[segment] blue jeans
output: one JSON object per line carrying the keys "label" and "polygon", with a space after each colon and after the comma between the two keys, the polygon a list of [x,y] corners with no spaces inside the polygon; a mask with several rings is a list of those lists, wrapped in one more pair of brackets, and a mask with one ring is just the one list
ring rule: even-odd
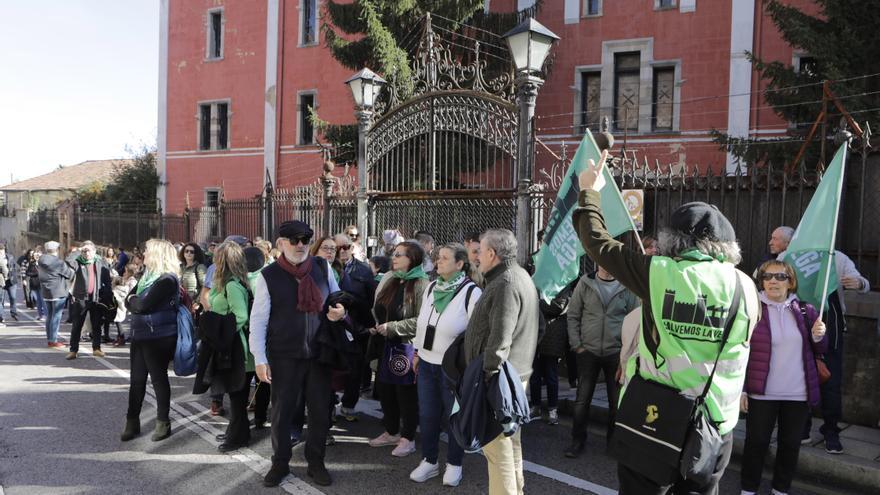
{"label": "blue jeans", "polygon": [[31,292],[31,297],[34,304],[37,310],[39,317],[44,317],[46,314],[46,310],[44,304],[44,300],[41,293],[40,289],[29,289]]}
{"label": "blue jeans", "polygon": [[[418,366],[417,385],[422,446],[422,455],[429,463],[436,464],[439,456],[439,437],[444,423],[448,424],[449,416],[452,409],[453,401],[452,393],[443,382],[442,366],[420,361]],[[456,466],[462,466],[463,451],[447,427],[448,444],[447,463]]]}
{"label": "blue jeans", "polygon": [[49,343],[53,343],[57,341],[61,320],[62,313],[65,305],[66,298],[62,298],[58,299],[45,301],[47,313],[45,321],[45,326],[47,338]]}
{"label": "blue jeans", "polygon": [[3,303],[8,300],[10,308],[9,312],[13,316],[17,316],[16,301],[17,294],[16,296],[17,285],[12,285],[7,288],[0,289],[0,322],[4,321],[3,320]]}
{"label": "blue jeans", "polygon": [[557,407],[559,386],[558,369],[558,364],[559,358],[536,354],[533,365],[533,372],[531,377],[529,386],[531,395],[531,406],[541,406],[541,395],[542,385],[546,383],[547,391],[547,405],[548,409],[554,409]]}

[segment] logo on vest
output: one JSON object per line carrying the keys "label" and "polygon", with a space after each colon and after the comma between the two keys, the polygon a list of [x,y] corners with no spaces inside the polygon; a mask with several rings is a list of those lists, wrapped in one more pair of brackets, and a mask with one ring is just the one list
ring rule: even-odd
{"label": "logo on vest", "polygon": [[657,420],[659,417],[658,407],[655,405],[648,405],[646,409],[647,413],[645,420],[646,424],[650,424]]}
{"label": "logo on vest", "polygon": [[694,304],[675,300],[676,291],[667,289],[664,294],[662,309],[662,317],[669,333],[679,338],[685,339],[709,341],[720,341],[723,334],[723,327],[730,307],[707,305],[707,299],[705,295],[698,295]]}

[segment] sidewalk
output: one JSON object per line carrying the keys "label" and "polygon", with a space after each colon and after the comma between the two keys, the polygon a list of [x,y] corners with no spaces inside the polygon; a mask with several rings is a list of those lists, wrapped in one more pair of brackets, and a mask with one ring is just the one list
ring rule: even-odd
{"label": "sidewalk", "polygon": [[[802,445],[797,471],[797,477],[819,481],[826,485],[837,484],[844,487],[862,490],[866,493],[878,493],[880,485],[880,429],[840,423],[842,429],[841,440],[844,446],[844,453],[835,455],[826,453],[819,429],[822,423],[821,419],[814,418],[811,437],[813,441],[808,445]],[[604,424],[608,414],[608,399],[604,383],[599,383],[593,397],[591,412],[591,421]],[[561,414],[571,415],[576,390],[569,387],[564,377],[560,377],[559,410]],[[741,419],[734,431],[734,443],[733,460],[737,462],[742,455],[744,446],[746,422]],[[772,466],[776,451],[775,431],[765,464]]]}

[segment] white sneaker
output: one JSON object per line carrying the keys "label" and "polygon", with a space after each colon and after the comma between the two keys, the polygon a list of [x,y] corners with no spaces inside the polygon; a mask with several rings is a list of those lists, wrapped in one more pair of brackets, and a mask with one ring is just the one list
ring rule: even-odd
{"label": "white sneaker", "polygon": [[397,444],[397,447],[392,451],[392,455],[398,457],[405,457],[415,452],[416,448],[415,441],[404,438],[400,438]]}
{"label": "white sneaker", "polygon": [[548,414],[548,421],[547,419],[548,424],[553,425],[557,425],[559,424],[559,420],[558,411],[556,408],[551,408],[553,409],[549,409]]}
{"label": "white sneaker", "polygon": [[425,458],[420,463],[410,474],[410,479],[415,482],[421,483],[439,475],[439,467],[437,463],[429,463]]}
{"label": "white sneaker", "polygon": [[443,485],[446,486],[455,487],[459,485],[462,479],[462,466],[455,466],[447,463],[445,469],[443,477]]}
{"label": "white sneaker", "polygon": [[383,434],[377,437],[372,439],[368,442],[371,447],[381,447],[386,446],[397,445],[400,440],[400,435],[392,435],[387,432],[383,432]]}

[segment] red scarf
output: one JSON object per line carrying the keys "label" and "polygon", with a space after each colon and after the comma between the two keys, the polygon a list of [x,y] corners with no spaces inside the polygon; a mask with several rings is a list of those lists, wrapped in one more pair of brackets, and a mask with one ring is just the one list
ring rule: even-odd
{"label": "red scarf", "polygon": [[311,275],[314,261],[314,257],[308,256],[305,261],[298,265],[294,265],[283,255],[278,258],[278,262],[282,269],[295,277],[298,282],[298,302],[297,309],[302,312],[309,313],[317,313],[322,311],[323,307],[323,298],[320,290]]}

